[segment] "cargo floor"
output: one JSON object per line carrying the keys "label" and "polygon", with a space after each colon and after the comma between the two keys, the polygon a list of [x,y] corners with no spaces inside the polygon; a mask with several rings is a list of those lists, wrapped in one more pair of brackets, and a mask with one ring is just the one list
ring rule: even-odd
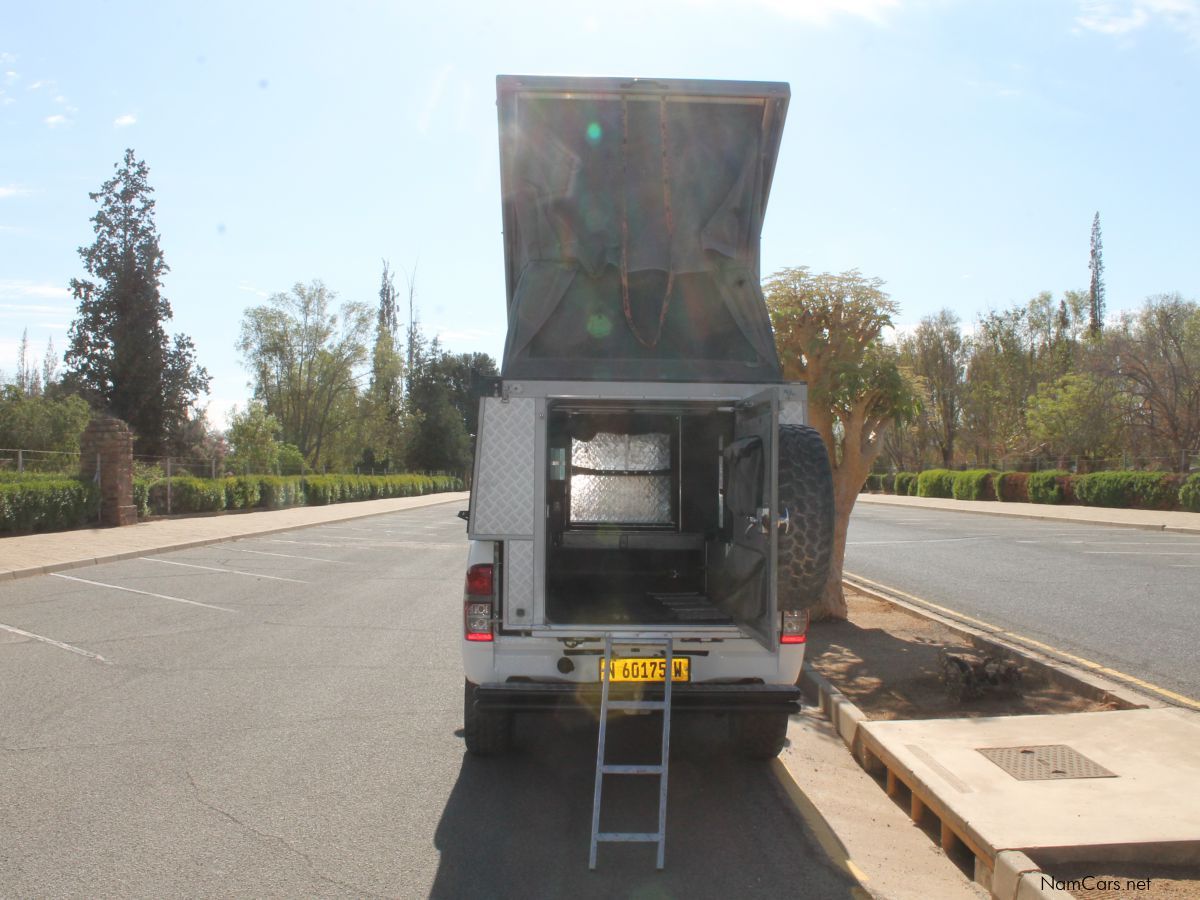
{"label": "cargo floor", "polygon": [[548,599],[549,620],[557,624],[622,625],[627,624],[650,625],[732,625],[733,621],[706,596],[699,593],[677,592],[650,592],[632,596],[626,593],[607,593],[593,589],[586,592],[552,591]]}

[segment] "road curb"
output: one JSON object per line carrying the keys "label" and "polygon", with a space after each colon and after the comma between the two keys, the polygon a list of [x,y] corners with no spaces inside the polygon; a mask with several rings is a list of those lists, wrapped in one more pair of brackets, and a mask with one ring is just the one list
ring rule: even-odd
{"label": "road curb", "polygon": [[[1055,510],[1063,510],[1064,514],[1050,514],[1015,508],[1000,501],[952,501],[958,503],[973,503],[972,507],[950,506],[935,502],[928,504],[895,501],[888,499],[897,496],[886,494],[860,494],[857,499],[864,503],[906,509],[921,509],[961,513],[970,513],[1005,518],[1018,518],[1053,523],[1058,522],[1096,526],[1100,525],[1143,530],[1195,535],[1200,534],[1200,520],[1195,524],[1176,525],[1164,523],[1140,522],[1125,522],[1114,519],[1099,519],[1082,515],[1072,515],[1069,511],[1073,506],[1069,504],[1049,506]],[[1108,509],[1103,507],[1081,507],[1085,509]],[[1122,510],[1113,508],[1113,514],[1119,514]],[[1199,520],[1200,514],[1191,514]]]}
{"label": "road curb", "polygon": [[[1028,648],[998,640],[995,636],[863,586],[848,578],[845,584],[874,598],[901,608],[912,614],[933,620],[986,649],[1019,657],[1056,683],[1094,699],[1108,700],[1121,708],[1163,707],[1168,705],[1050,658],[1035,658]],[[805,661],[799,684],[806,697],[816,704],[838,734],[854,759],[867,773],[875,777],[886,776],[890,794],[894,775],[865,745],[860,734],[860,724],[870,720],[860,708]],[[989,891],[995,900],[1065,900],[1073,894],[1043,885],[1043,870],[1020,850],[1000,850],[990,862],[991,868],[976,856],[975,881]],[[786,786],[789,795],[807,820],[807,808],[796,800],[794,794],[803,792],[798,783],[791,789]],[[775,770],[781,780],[792,777],[781,763]],[[819,812],[809,801],[807,805],[819,816]]]}
{"label": "road curb", "polygon": [[[250,529],[227,534],[192,540],[180,540],[134,550],[124,550],[95,557],[84,557],[0,572],[0,581],[49,574],[56,572],[137,558],[150,554],[184,550],[264,535],[274,534],[331,522],[353,521],[365,518],[391,514],[403,510],[393,509],[378,511],[351,512],[343,508],[337,511],[343,514],[325,521],[310,522]],[[408,499],[421,500],[436,498],[404,508],[422,508],[464,501],[460,491],[453,496],[441,498],[438,494],[428,494]],[[338,509],[335,504],[331,509]]]}
{"label": "road curb", "polygon": [[1017,657],[1043,677],[1055,685],[1082,695],[1097,702],[1112,704],[1116,709],[1160,708],[1172,705],[1142,693],[1133,688],[1085,670],[1069,662],[1026,646],[999,629],[989,630],[968,624],[880,590],[860,577],[851,575],[843,578],[844,584],[879,601],[885,602],[918,616],[937,622],[970,642],[980,650],[1001,656]]}

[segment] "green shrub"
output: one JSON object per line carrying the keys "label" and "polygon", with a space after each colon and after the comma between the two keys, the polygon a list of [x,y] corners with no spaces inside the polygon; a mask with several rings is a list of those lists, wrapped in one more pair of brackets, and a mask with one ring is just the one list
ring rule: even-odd
{"label": "green shrub", "polygon": [[[223,479],[203,479],[190,476],[174,476],[169,479],[164,478],[152,484],[148,492],[148,504],[151,513],[158,515],[215,512],[225,508],[225,487]],[[170,508],[168,511],[168,484],[170,493]]]}
{"label": "green shrub", "polygon": [[258,478],[251,476],[237,476],[224,479],[225,509],[251,509],[259,505],[260,499],[260,487]]}
{"label": "green shrub", "polygon": [[1093,473],[1072,478],[1072,485],[1075,495],[1080,503],[1091,506],[1126,508],[1166,509],[1171,507],[1178,495],[1177,482],[1168,473],[1158,472],[1114,471]]}
{"label": "green shrub", "polygon": [[1069,488],[1072,480],[1069,473],[1061,470],[1047,470],[1028,474],[1027,491],[1030,502],[1044,504],[1059,504],[1069,502],[1071,495]]}
{"label": "green shrub", "polygon": [[978,501],[985,500],[995,500],[996,496],[992,484],[992,479],[997,473],[991,470],[979,469],[954,473],[952,484],[952,495],[954,499]]}
{"label": "green shrub", "polygon": [[899,472],[895,474],[894,483],[894,490],[897,495],[915,495],[917,481],[917,477],[916,473],[906,472]]}
{"label": "green shrub", "polygon": [[921,472],[917,477],[917,496],[935,498],[953,498],[953,484],[955,475],[954,471],[943,469],[932,469]]}
{"label": "green shrub", "polygon": [[1178,505],[1185,510],[1195,512],[1200,512],[1200,472],[1190,476],[1181,484],[1178,494]]}
{"label": "green shrub", "polygon": [[5,481],[0,484],[0,532],[21,532],[62,530],[83,525],[98,511],[99,489],[90,481],[60,476],[56,478],[39,478],[22,481]]}
{"label": "green shrub", "polygon": [[268,509],[278,509],[304,504],[304,493],[302,479],[297,476],[260,476],[258,480],[260,505]]}
{"label": "green shrub", "polygon": [[873,493],[878,493],[883,491],[882,474],[868,474],[865,485],[868,490]]}
{"label": "green shrub", "polygon": [[998,500],[1002,502],[1031,502],[1028,490],[1028,483],[1029,473],[1021,472],[1004,472],[993,475],[993,490]]}

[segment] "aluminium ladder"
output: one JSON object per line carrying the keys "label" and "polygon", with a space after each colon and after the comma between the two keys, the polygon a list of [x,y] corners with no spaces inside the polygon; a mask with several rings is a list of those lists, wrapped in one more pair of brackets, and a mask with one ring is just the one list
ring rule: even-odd
{"label": "aluminium ladder", "polygon": [[[664,648],[665,670],[663,700],[609,700],[609,694],[613,657],[613,633],[605,633],[605,645],[601,678],[602,686],[589,861],[589,869],[596,869],[598,842],[652,842],[657,844],[657,870],[663,869],[664,865],[673,662],[673,638],[668,635],[652,635],[621,641],[642,646],[660,646]],[[606,775],[652,775],[659,777],[658,827],[656,832],[603,832],[599,831],[603,777]],[[657,710],[662,712],[661,761],[659,765],[610,765],[605,763],[607,722],[609,710]]]}

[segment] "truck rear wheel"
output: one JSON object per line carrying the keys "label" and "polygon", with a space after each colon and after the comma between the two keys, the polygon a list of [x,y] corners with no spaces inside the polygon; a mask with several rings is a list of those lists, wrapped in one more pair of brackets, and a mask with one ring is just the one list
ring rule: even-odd
{"label": "truck rear wheel", "polygon": [[475,702],[476,685],[466,680],[464,686],[464,736],[467,751],[474,755],[486,756],[503,754],[510,750],[512,742],[512,717],[510,713],[477,709]]}
{"label": "truck rear wheel", "polygon": [[789,716],[788,712],[735,713],[732,717],[732,735],[735,748],[740,755],[748,759],[767,760],[776,757],[785,745]]}
{"label": "truck rear wheel", "polygon": [[819,433],[811,427],[798,425],[781,425],[779,429],[779,468],[778,495],[781,512],[786,510],[788,527],[778,529],[778,605],[781,610],[799,610],[811,608],[819,603],[828,579],[833,545],[834,517],[834,500],[831,469],[827,451]]}

